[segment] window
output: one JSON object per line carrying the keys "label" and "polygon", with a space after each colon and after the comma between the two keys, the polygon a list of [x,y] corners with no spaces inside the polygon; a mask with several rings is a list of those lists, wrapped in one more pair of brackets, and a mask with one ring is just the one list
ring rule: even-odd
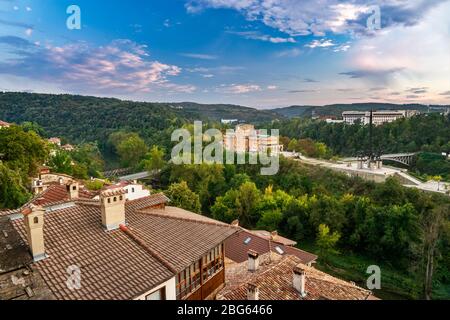
{"label": "window", "polygon": [[116,202],[117,202],[117,197],[114,197],[113,201]]}
{"label": "window", "polygon": [[134,193],[135,192],[135,188],[133,187],[132,189],[132,193]]}
{"label": "window", "polygon": [[280,255],[283,255],[284,253],[284,251],[278,246],[276,246],[275,249]]}
{"label": "window", "polygon": [[253,238],[249,237],[244,240],[244,244],[248,245],[251,241],[252,239]]}
{"label": "window", "polygon": [[73,191],[76,191],[77,189],[76,185],[75,187],[74,185],[72,188]]}
{"label": "window", "polygon": [[34,220],[34,224],[35,224],[39,223],[39,218],[38,217],[34,217],[34,218],[33,222]]}
{"label": "window", "polygon": [[111,203],[111,198],[108,198],[107,201],[109,203]]}
{"label": "window", "polygon": [[121,196],[118,198],[122,201],[123,200],[123,196]]}
{"label": "window", "polygon": [[166,288],[164,287],[146,296],[146,300],[166,300]]}

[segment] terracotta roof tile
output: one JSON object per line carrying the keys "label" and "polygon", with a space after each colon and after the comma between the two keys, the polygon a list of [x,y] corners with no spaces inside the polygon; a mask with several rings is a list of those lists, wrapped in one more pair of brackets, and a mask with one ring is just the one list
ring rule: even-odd
{"label": "terracotta roof tile", "polygon": [[[217,299],[230,300],[247,300],[247,286],[250,282],[259,288],[259,300],[317,300],[321,299],[336,300],[366,300],[372,297],[371,292],[347,282],[331,276],[316,269],[302,264],[300,259],[291,255],[268,259],[268,254],[262,259],[267,259],[261,263],[259,271],[252,273],[247,271],[247,263],[229,265],[226,272],[226,286],[218,295]],[[305,287],[307,295],[303,298],[293,286],[293,269],[300,266],[305,271],[306,275]]]}
{"label": "terracotta roof tile", "polygon": [[294,247],[284,245],[274,241],[270,241],[269,238],[260,236],[256,233],[241,228],[241,231],[229,237],[225,243],[225,249],[226,257],[238,263],[241,263],[247,260],[247,254],[250,249],[255,251],[262,255],[271,251],[283,255],[288,254],[297,256],[305,264],[309,264],[317,260],[317,256],[308,252],[299,249]]}

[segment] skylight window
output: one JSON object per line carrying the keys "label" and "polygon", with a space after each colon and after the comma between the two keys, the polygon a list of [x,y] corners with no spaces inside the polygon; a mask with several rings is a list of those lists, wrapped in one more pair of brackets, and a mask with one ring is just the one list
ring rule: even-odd
{"label": "skylight window", "polygon": [[278,246],[276,246],[275,249],[280,255],[283,255],[284,253],[284,251]]}
{"label": "skylight window", "polygon": [[249,237],[244,240],[244,244],[248,245],[251,241],[252,240],[251,237]]}

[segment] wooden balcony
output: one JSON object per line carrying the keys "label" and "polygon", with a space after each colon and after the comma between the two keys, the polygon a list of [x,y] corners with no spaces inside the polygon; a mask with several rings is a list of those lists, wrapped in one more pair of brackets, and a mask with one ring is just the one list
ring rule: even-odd
{"label": "wooden balcony", "polygon": [[225,270],[223,267],[218,273],[211,278],[206,281],[201,287],[194,292],[189,295],[185,300],[205,300],[211,297],[208,297],[215,292],[224,285],[225,281]]}

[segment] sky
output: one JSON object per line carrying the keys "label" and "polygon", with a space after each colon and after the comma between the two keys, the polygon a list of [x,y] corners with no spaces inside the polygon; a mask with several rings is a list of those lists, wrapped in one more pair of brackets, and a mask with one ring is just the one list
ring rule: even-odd
{"label": "sky", "polygon": [[[64,93],[101,96],[140,101],[219,103],[231,103],[264,109],[294,105],[317,105],[366,102],[450,104],[450,0],[383,0],[373,1],[351,0],[153,0],[119,1],[115,0],[0,0],[0,91],[20,91],[46,93]],[[67,9],[73,4],[81,11],[79,16]],[[80,28],[72,28],[78,20]]]}

